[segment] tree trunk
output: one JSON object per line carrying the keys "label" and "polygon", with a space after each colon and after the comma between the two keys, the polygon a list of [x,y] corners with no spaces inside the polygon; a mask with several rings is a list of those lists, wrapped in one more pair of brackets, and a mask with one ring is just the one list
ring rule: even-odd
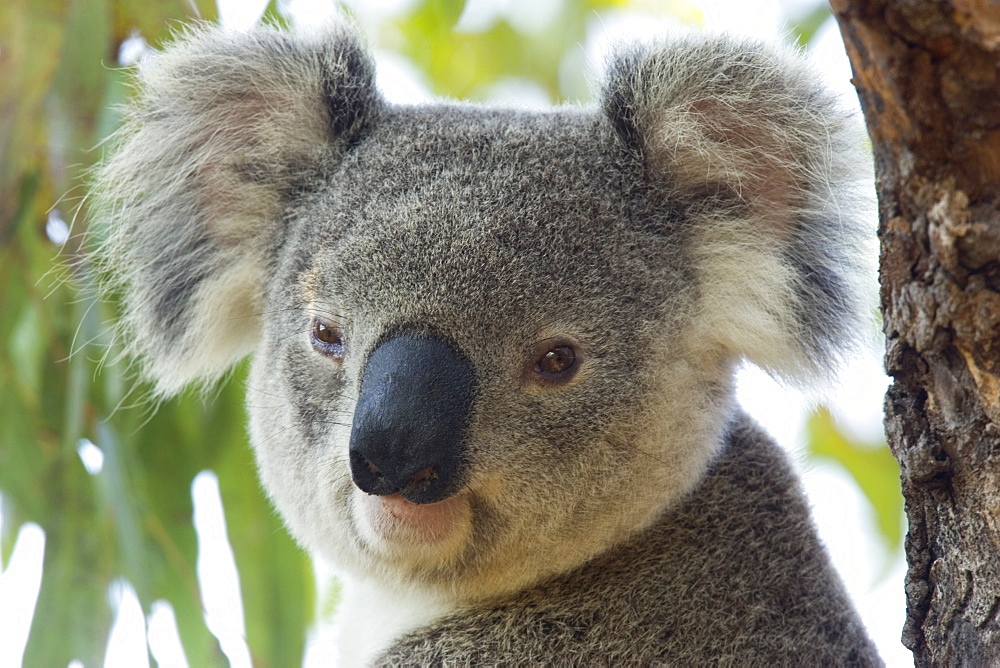
{"label": "tree trunk", "polygon": [[909,567],[906,579],[907,617],[901,640],[914,654],[916,665],[1000,665],[1000,303],[1000,7],[992,0],[831,0],[851,61],[874,150],[880,208],[881,296],[887,342],[886,368],[894,380],[885,400],[885,423],[890,447],[900,463],[909,529],[906,546]]}

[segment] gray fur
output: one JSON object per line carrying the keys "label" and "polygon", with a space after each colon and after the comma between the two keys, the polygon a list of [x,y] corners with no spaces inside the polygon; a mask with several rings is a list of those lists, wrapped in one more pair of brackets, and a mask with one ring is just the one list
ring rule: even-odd
{"label": "gray fur", "polygon": [[411,633],[380,658],[379,665],[562,665],[599,666],[659,665],[860,666],[878,663],[862,627],[850,608],[844,589],[830,571],[825,552],[813,536],[801,490],[781,451],[748,419],[738,415],[730,427],[727,448],[692,495],[664,514],[652,527],[573,572],[493,604],[461,612],[439,622],[434,630]]}
{"label": "gray fur", "polygon": [[171,394],[197,379],[214,380],[255,346],[259,334],[260,286],[266,279],[285,232],[284,207],[315,181],[317,164],[339,154],[363,130],[367,113],[374,113],[378,102],[372,89],[374,70],[353,34],[341,28],[325,36],[293,36],[272,30],[242,35],[205,27],[193,28],[179,37],[185,47],[168,50],[144,62],[136,82],[136,94],[109,157],[98,174],[97,207],[116,224],[101,250],[114,283],[125,286],[125,340],[163,394]]}
{"label": "gray fur", "polygon": [[[248,394],[251,433],[263,484],[302,544],[390,603],[380,607],[372,598],[345,601],[346,644],[360,618],[381,617],[361,634],[386,633],[347,657],[383,663],[878,664],[877,657],[815,535],[801,493],[779,451],[740,415],[732,395],[733,368],[744,356],[780,375],[796,378],[827,370],[863,315],[853,253],[865,233],[867,208],[856,206],[850,124],[796,56],[758,44],[704,37],[623,51],[610,65],[601,108],[571,107],[535,114],[452,103],[413,107],[388,105],[374,89],[371,63],[348,29],[299,36],[262,28],[243,35],[203,26],[187,33],[139,72],[139,96],[97,185],[111,226],[102,256],[126,302],[125,336],[165,395],[199,379],[213,379],[247,351],[255,353]],[[443,338],[471,362],[478,390],[465,432],[466,485],[454,499],[447,538],[428,545],[375,537],[363,511],[371,501],[352,482],[346,450],[366,357],[378,343],[400,332]],[[560,336],[577,342],[582,361],[575,378],[551,388],[524,379],[535,345]],[[322,356],[309,341],[316,316],[343,329],[344,359]]]}

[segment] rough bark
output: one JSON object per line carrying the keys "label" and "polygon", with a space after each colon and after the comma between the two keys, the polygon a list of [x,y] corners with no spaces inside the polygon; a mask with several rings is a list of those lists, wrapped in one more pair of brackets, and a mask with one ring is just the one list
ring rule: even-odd
{"label": "rough bark", "polygon": [[887,341],[886,366],[894,381],[886,397],[886,428],[890,446],[900,463],[909,527],[906,549],[909,566],[906,581],[907,619],[901,640],[914,654],[916,665],[1000,665],[1000,311],[1000,6],[989,0],[831,0],[851,61],[874,150],[880,207],[881,295]]}

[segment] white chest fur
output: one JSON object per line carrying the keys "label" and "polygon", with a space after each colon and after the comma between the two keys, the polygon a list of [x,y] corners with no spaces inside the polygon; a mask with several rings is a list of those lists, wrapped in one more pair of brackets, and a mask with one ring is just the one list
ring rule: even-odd
{"label": "white chest fur", "polygon": [[338,667],[353,668],[367,665],[396,639],[452,611],[454,605],[426,593],[407,589],[388,588],[368,580],[358,580],[342,577],[342,596],[336,612],[336,621],[338,641]]}

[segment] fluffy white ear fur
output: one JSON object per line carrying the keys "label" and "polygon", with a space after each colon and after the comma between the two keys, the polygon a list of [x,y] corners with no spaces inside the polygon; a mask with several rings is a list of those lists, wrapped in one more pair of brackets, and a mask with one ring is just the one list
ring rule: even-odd
{"label": "fluffy white ear fur", "polygon": [[100,253],[112,285],[124,293],[124,339],[162,395],[175,393],[194,380],[214,380],[256,345],[269,262],[283,240],[284,200],[314,173],[335,158],[340,144],[363,123],[366,109],[376,104],[373,67],[351,31],[335,26],[323,33],[298,35],[262,28],[244,34],[205,26],[192,28],[162,52],[152,56],[139,67],[135,95],[108,159],[99,170],[96,186],[98,209],[112,229]]}
{"label": "fluffy white ear fur", "polygon": [[[213,380],[257,345],[261,304],[271,262],[283,243],[286,200],[332,161],[379,107],[373,65],[351,30],[337,25],[317,33],[291,34],[265,28],[239,34],[214,27],[195,27],[140,67],[135,99],[96,182],[97,208],[112,228],[100,253],[112,289],[124,294],[123,339],[161,394],[173,394],[194,380]],[[700,297],[693,338],[706,354],[744,356],[777,375],[795,379],[830,368],[836,350],[862,330],[857,247],[873,217],[852,194],[856,168],[871,161],[855,159],[859,141],[852,124],[794,54],[739,40],[709,40],[701,36],[621,53],[612,63],[605,91],[605,112],[643,157],[649,179],[663,196],[681,207],[691,222],[690,254],[694,261]]]}
{"label": "fluffy white ear fur", "polygon": [[864,140],[854,119],[839,109],[837,100],[819,84],[797,53],[748,41],[698,36],[621,52],[613,61],[606,86],[605,109],[625,137],[630,137],[642,156],[649,179],[674,206],[679,204],[691,221],[690,250],[696,266],[700,299],[692,339],[706,351],[745,357],[775,375],[788,380],[804,380],[831,370],[845,341],[857,340],[866,309],[858,283],[867,278],[861,246],[875,216],[857,190],[867,175],[858,172],[871,162],[860,155]]}

